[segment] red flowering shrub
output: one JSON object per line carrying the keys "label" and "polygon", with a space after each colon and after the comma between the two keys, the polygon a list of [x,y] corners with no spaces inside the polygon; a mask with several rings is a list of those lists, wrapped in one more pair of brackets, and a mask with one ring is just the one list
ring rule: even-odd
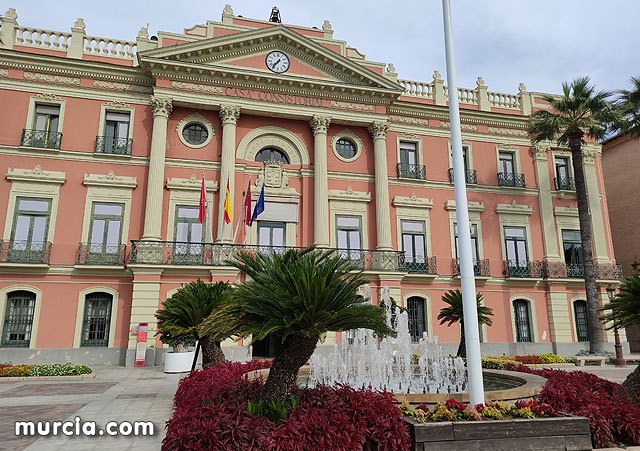
{"label": "red flowering shrub", "polygon": [[446,400],[445,404],[447,408],[452,409],[454,409],[458,411],[458,413],[462,413],[467,407],[467,404],[458,401],[452,398],[451,398],[447,400]]}
{"label": "red flowering shrub", "polygon": [[163,450],[201,449],[230,450],[328,450],[345,451],[371,449],[383,451],[408,450],[411,442],[401,414],[391,394],[368,391],[357,391],[348,387],[330,388],[325,386],[309,389],[299,388],[295,394],[300,404],[291,411],[280,427],[263,417],[251,415],[247,410],[247,401],[256,399],[262,387],[262,380],[250,381],[244,376],[245,372],[268,367],[266,362],[251,362],[247,364],[229,363],[213,366],[206,370],[193,373],[182,380],[176,394],[174,412],[167,426],[167,435],[163,443]]}
{"label": "red flowering shrub", "polygon": [[568,372],[560,370],[546,369],[539,370],[521,366],[510,365],[507,370],[536,374],[548,379],[538,398],[540,402],[549,404],[555,410],[589,418],[593,445],[598,448],[605,447],[611,443],[622,443],[632,445],[640,445],[640,404],[632,401],[620,385],[598,377],[589,373],[578,371]]}
{"label": "red flowering shrub", "polygon": [[523,356],[517,356],[513,357],[513,359],[523,364],[539,364],[543,363],[539,356],[537,355],[525,355]]}

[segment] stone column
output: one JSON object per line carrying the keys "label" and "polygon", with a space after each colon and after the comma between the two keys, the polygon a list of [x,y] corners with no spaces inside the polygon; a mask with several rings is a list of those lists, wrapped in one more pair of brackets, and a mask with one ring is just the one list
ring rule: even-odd
{"label": "stone column", "polygon": [[149,168],[149,173],[147,183],[147,193],[144,224],[143,240],[150,240],[161,241],[161,225],[163,209],[162,208],[164,186],[164,171],[166,150],[168,118],[172,110],[172,99],[152,96],[151,103],[154,114],[154,118],[151,145]]}
{"label": "stone column", "polygon": [[544,257],[544,261],[560,261],[560,256],[558,248],[558,244],[556,224],[551,193],[551,186],[547,156],[547,148],[532,146],[532,153],[535,163],[536,176],[539,193],[538,197],[539,203],[542,228]]}
{"label": "stone column", "polygon": [[330,117],[316,115],[311,118],[310,125],[314,135],[314,244],[319,247],[329,247],[328,182],[327,157],[327,134],[330,123]]}
{"label": "stone column", "polygon": [[222,151],[220,175],[218,213],[217,242],[223,241],[230,243],[232,239],[232,223],[228,224],[224,223],[224,203],[226,192],[227,181],[229,182],[230,198],[233,206],[233,199],[235,175],[236,145],[236,127],[240,112],[240,107],[233,105],[221,105],[220,110],[220,114],[222,125]]}
{"label": "stone column", "polygon": [[604,221],[602,206],[598,184],[598,177],[596,169],[596,161],[597,153],[595,150],[583,148],[583,166],[588,197],[589,209],[591,216],[592,239],[594,256],[594,263],[600,264],[612,262],[607,251]]}
{"label": "stone column", "polygon": [[557,351],[557,343],[569,343],[573,342],[571,320],[569,310],[567,306],[567,300],[566,285],[558,283],[558,284],[549,283],[548,291],[546,293],[546,299],[547,313],[549,321],[549,327],[550,339],[554,346],[554,351]]}
{"label": "stone column", "polygon": [[[162,269],[152,268],[133,268],[133,288],[131,304],[130,325],[129,330],[140,323],[148,323],[146,362],[152,367],[155,363],[155,347],[157,327],[157,321],[155,314],[161,304],[160,299],[160,292]],[[138,337],[130,332],[126,357],[126,366],[132,366],[134,362]]]}
{"label": "stone column", "polygon": [[376,121],[369,126],[369,131],[373,139],[374,145],[375,175],[376,220],[377,238],[376,250],[393,250],[391,243],[391,233],[390,206],[388,186],[388,174],[386,148],[386,138],[389,125],[385,122]]}

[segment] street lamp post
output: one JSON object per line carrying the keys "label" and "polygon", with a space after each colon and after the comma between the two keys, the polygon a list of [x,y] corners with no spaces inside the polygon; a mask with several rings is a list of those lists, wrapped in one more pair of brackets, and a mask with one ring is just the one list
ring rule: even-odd
{"label": "street lamp post", "polygon": [[[626,367],[626,362],[624,358],[617,323],[617,322],[614,318],[614,337],[615,359],[615,366],[620,367]],[[612,285],[608,285],[606,289],[607,294],[610,301],[612,301],[615,297],[615,293],[616,289]]]}

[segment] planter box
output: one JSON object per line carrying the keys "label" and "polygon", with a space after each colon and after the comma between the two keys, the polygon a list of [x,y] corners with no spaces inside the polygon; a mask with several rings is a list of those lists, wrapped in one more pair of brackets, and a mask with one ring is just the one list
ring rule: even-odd
{"label": "planter box", "polygon": [[182,352],[178,353],[170,351],[165,353],[165,373],[177,373],[190,372],[195,353],[195,351]]}
{"label": "planter box", "polygon": [[409,418],[405,418],[412,438],[412,450],[416,451],[447,450],[458,451],[475,450],[502,450],[506,451],[517,450],[591,450],[592,446],[588,419],[581,417],[568,416],[551,418],[440,422],[420,424]]}

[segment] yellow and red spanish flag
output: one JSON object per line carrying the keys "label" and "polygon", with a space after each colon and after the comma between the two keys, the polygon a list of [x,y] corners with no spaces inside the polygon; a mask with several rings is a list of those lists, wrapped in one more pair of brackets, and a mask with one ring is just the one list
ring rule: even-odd
{"label": "yellow and red spanish flag", "polygon": [[232,209],[231,204],[230,193],[229,180],[227,180],[226,190],[224,204],[224,221],[228,224],[232,222]]}

